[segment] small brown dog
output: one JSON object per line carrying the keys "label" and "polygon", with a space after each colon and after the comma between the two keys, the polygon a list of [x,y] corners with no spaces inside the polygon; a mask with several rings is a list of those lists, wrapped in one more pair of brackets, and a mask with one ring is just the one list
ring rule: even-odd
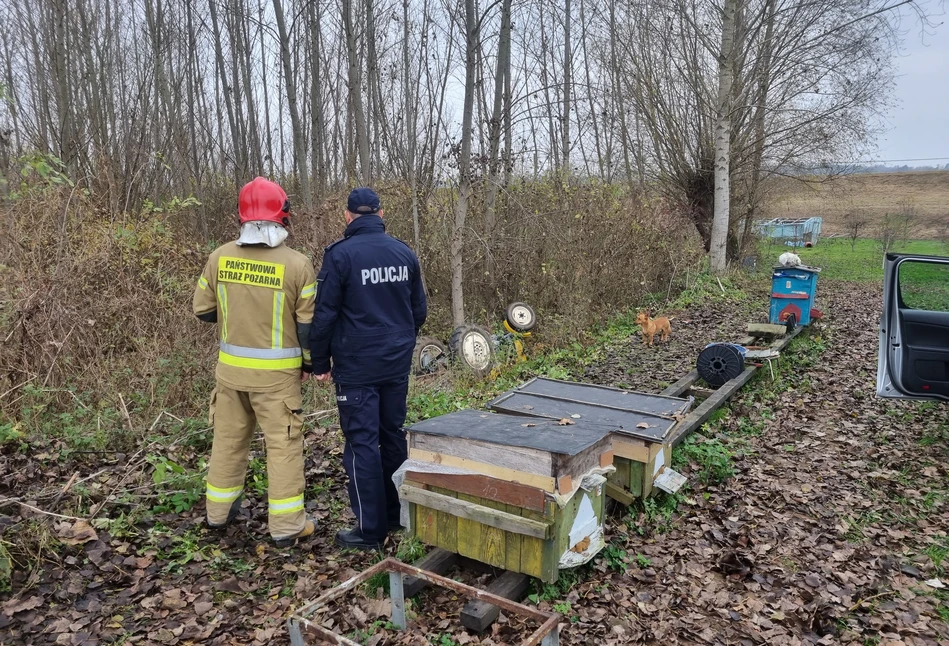
{"label": "small brown dog", "polygon": [[671,328],[670,319],[665,317],[661,317],[654,319],[650,318],[650,313],[648,310],[639,312],[635,322],[641,326],[641,331],[643,344],[648,345],[653,345],[655,335],[659,333],[661,342],[667,342],[671,334]]}

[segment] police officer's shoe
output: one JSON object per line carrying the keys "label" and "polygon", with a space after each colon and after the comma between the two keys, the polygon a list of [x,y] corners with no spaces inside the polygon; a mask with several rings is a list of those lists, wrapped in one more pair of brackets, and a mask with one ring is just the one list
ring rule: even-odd
{"label": "police officer's shoe", "polygon": [[358,528],[354,528],[349,530],[341,530],[337,532],[335,539],[336,544],[341,547],[349,549],[382,551],[382,541],[370,539],[362,535]]}
{"label": "police officer's shoe", "polygon": [[243,495],[234,500],[229,510],[227,518],[223,523],[215,524],[206,519],[208,528],[215,530],[220,530],[226,528],[232,521],[236,519],[239,514]]}
{"label": "police officer's shoe", "polygon": [[299,533],[286,537],[274,538],[275,547],[280,548],[292,547],[300,542],[308,541],[315,533],[316,525],[316,521],[307,518],[303,529]]}

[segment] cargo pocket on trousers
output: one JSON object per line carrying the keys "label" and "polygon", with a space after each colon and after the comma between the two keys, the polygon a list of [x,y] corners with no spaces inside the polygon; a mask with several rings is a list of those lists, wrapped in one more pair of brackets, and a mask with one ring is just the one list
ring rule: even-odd
{"label": "cargo pocket on trousers", "polygon": [[215,387],[211,395],[209,406],[209,414],[208,421],[209,425],[213,428],[214,424],[214,420],[216,407],[217,391],[217,387]]}
{"label": "cargo pocket on trousers", "polygon": [[284,401],[287,411],[287,421],[286,426],[288,439],[294,439],[302,435],[303,422],[302,397],[293,396]]}

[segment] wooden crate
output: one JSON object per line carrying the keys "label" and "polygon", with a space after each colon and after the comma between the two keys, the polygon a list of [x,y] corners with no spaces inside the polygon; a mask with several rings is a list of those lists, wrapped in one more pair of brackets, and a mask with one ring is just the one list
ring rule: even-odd
{"label": "wooden crate", "polygon": [[[410,500],[411,530],[423,543],[445,549],[496,567],[532,576],[549,583],[556,582],[559,576],[559,565],[562,555],[573,546],[581,545],[594,532],[579,531],[570,536],[578,517],[586,521],[592,508],[595,529],[602,529],[605,510],[605,486],[588,492],[580,488],[562,509],[550,496],[544,502],[542,511],[459,492],[451,488],[437,487],[411,480],[409,476],[399,492],[403,499]],[[452,475],[442,475],[447,485],[451,486]]]}
{"label": "wooden crate", "polygon": [[[602,530],[605,500],[605,485],[588,491],[580,487],[584,476],[595,470],[608,470],[613,460],[610,428],[583,420],[564,421],[471,411],[460,411],[418,423],[408,429],[409,459],[426,467],[408,470],[399,495],[410,504],[412,532],[424,542],[498,567],[553,582],[558,579],[559,564],[564,553]],[[568,500],[562,508],[557,501]]]}
{"label": "wooden crate", "polygon": [[646,497],[652,493],[654,480],[664,467],[670,466],[672,450],[669,438],[690,407],[691,399],[651,394],[595,385],[538,378],[502,395],[488,404],[492,409],[509,414],[555,418],[567,417],[590,421],[610,427],[616,472],[609,477],[609,495],[625,504],[630,504],[635,498]]}

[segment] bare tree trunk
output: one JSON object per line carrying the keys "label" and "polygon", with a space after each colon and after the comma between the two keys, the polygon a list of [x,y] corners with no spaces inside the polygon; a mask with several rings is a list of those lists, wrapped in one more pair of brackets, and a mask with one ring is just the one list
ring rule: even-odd
{"label": "bare tree trunk", "polygon": [[471,185],[470,168],[473,110],[478,41],[478,27],[474,4],[474,0],[465,0],[465,39],[466,45],[465,88],[463,106],[462,137],[458,163],[459,173],[459,194],[455,209],[455,216],[450,241],[451,305],[453,323],[457,326],[465,323],[465,314],[463,284],[463,259],[462,254],[464,243],[465,224]]}
{"label": "bare tree trunk", "polygon": [[729,227],[730,193],[730,178],[733,88],[734,74],[734,40],[736,20],[740,0],[724,0],[722,21],[721,47],[718,58],[719,67],[718,90],[716,109],[714,183],[715,187],[714,208],[710,249],[710,269],[717,274],[723,273],[727,266],[727,242]]}
{"label": "bare tree trunk", "polygon": [[280,40],[280,48],[284,71],[288,105],[290,113],[294,152],[294,160],[299,176],[300,187],[303,193],[303,201],[307,210],[311,210],[312,202],[309,181],[309,176],[304,134],[297,104],[296,82],[294,78],[289,48],[289,42],[281,0],[273,0],[275,14]]}
{"label": "bare tree trunk", "polygon": [[420,249],[420,231],[418,193],[416,167],[417,129],[415,107],[415,100],[412,88],[412,69],[409,50],[410,38],[409,15],[409,0],[403,0],[403,44],[402,53],[404,92],[405,110],[405,138],[407,151],[406,168],[411,196],[411,202],[414,244],[417,254]]}
{"label": "bare tree trunk", "polygon": [[326,174],[326,166],[323,148],[326,137],[322,87],[322,39],[319,26],[320,22],[319,3],[313,2],[308,4],[309,18],[309,26],[311,38],[311,50],[310,54],[311,78],[310,96],[312,116],[311,129],[311,152],[314,157],[314,167],[313,172],[316,183],[317,189],[322,191],[328,184]]}
{"label": "bare tree trunk", "polygon": [[766,0],[766,14],[765,37],[763,47],[763,59],[759,73],[756,103],[754,117],[754,135],[750,185],[748,189],[749,207],[745,217],[744,226],[740,243],[744,247],[750,239],[755,208],[757,202],[765,144],[765,126],[767,99],[770,91],[772,58],[772,41],[774,34],[776,0]]}
{"label": "bare tree trunk", "polygon": [[[235,118],[231,89],[228,84],[224,57],[221,40],[222,36],[218,19],[217,8],[217,0],[207,0],[212,24],[215,53],[215,62],[220,84],[220,88],[226,110],[232,145],[232,155],[239,155],[241,144],[238,133],[238,129]],[[240,184],[245,178],[239,168],[235,178]]]}
{"label": "bare tree trunk", "polygon": [[561,164],[564,174],[568,176],[571,174],[570,157],[571,142],[570,138],[572,71],[572,54],[571,31],[572,18],[571,11],[571,0],[565,0],[564,13],[564,71],[562,124],[562,159]]}
{"label": "bare tree trunk", "polygon": [[610,35],[610,56],[611,78],[613,89],[613,96],[620,123],[620,136],[624,162],[624,168],[627,182],[632,186],[633,180],[632,166],[630,161],[629,142],[629,131],[627,125],[627,119],[620,67],[617,55],[617,49],[616,44],[618,37],[616,25],[616,0],[608,0],[609,4]]}
{"label": "bare tree trunk", "polygon": [[499,187],[501,166],[499,156],[502,127],[502,113],[504,98],[505,81],[510,69],[511,31],[511,14],[512,0],[503,0],[501,8],[501,23],[496,66],[494,95],[491,119],[489,125],[489,153],[488,158],[489,170],[485,203],[485,226],[484,237],[486,242],[485,271],[490,284],[495,282],[495,261],[493,249],[496,224],[496,203]]}
{"label": "bare tree trunk", "polygon": [[370,157],[370,148],[365,114],[363,106],[359,54],[353,24],[351,0],[341,0],[348,64],[348,73],[349,99],[352,110],[352,118],[356,139],[356,145],[359,161],[359,168],[357,173],[361,182],[366,186],[371,182]]}

